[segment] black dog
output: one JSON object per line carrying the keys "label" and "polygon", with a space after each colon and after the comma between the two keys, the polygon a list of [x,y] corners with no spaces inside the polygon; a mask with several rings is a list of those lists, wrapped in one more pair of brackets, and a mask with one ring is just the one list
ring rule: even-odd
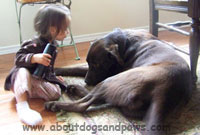
{"label": "black dog", "polygon": [[190,69],[185,61],[170,47],[164,42],[159,40],[146,32],[133,30],[126,30],[122,31],[119,28],[97,41],[92,44],[87,55],[87,60],[89,67],[88,71],[86,68],[62,69],[58,70],[57,73],[61,75],[76,75],[85,76],[85,82],[89,85],[96,85],[89,94],[84,87],[73,85],[68,86],[68,89],[72,89],[84,97],[79,100],[69,103],[60,102],[56,101],[48,102],[45,105],[46,109],[53,111],[57,111],[61,109],[69,111],[80,112],[86,111],[90,105],[101,100],[112,105],[120,108],[125,115],[132,116],[138,116],[138,112],[146,122],[146,129],[145,134],[152,135],[165,134],[161,131],[157,130],[151,130],[153,126],[159,126],[163,125],[166,118],[169,114],[186,103],[190,98],[192,90],[191,85],[192,85]]}

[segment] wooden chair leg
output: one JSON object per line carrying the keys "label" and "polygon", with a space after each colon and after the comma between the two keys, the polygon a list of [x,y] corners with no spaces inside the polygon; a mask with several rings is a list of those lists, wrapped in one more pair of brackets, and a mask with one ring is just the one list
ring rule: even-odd
{"label": "wooden chair leg", "polygon": [[158,19],[159,15],[158,10],[155,9],[155,5],[154,0],[149,0],[149,2],[150,8],[149,6],[150,12],[150,27],[149,25],[150,29],[150,33],[154,35],[154,36],[158,36],[158,25],[156,24],[158,21]]}
{"label": "wooden chair leg", "polygon": [[200,46],[200,22],[199,18],[192,18],[192,23],[191,27],[190,40],[189,44],[190,52],[190,59],[191,71],[194,83],[195,82],[197,81],[197,79],[196,71],[198,59]]}

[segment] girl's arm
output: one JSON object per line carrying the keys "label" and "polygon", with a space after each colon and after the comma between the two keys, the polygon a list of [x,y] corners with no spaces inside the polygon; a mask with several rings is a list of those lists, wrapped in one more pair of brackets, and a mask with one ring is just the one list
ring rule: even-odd
{"label": "girl's arm", "polygon": [[36,47],[34,47],[34,43],[30,42],[32,41],[28,41],[24,43],[20,49],[16,54],[15,63],[16,66],[23,67],[32,67],[35,65],[31,63],[32,56],[33,56],[36,51]]}
{"label": "girl's arm", "polygon": [[47,54],[43,54],[42,52],[43,52],[44,47],[40,46],[39,47],[34,43],[30,41],[28,41],[24,43],[19,51],[17,52],[15,62],[16,66],[25,67],[33,67],[37,62],[37,64],[41,64],[47,66],[50,64],[51,59],[51,55]]}
{"label": "girl's arm", "polygon": [[31,58],[31,62],[32,64],[36,63],[41,64],[45,66],[49,66],[49,65],[51,61],[51,55],[49,54],[37,53],[39,54],[34,54]]}

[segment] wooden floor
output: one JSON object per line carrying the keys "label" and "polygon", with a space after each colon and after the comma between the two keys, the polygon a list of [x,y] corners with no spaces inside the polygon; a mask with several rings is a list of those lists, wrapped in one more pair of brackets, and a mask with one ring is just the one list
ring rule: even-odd
{"label": "wooden floor", "polygon": [[[9,54],[7,55],[0,55],[0,131],[2,135],[25,134],[29,135],[31,134],[44,135],[49,134],[47,135],[56,134],[63,134],[63,131],[49,131],[50,127],[54,126],[56,123],[56,118],[55,113],[45,111],[43,105],[44,101],[39,99],[33,99],[29,100],[31,108],[40,112],[43,118],[43,123],[41,124],[46,126],[44,131],[25,131],[24,132],[22,123],[19,120],[16,113],[15,106],[15,101],[13,93],[9,91],[4,91],[4,84],[5,78],[8,74],[11,68],[13,67],[15,54]],[[58,56],[56,60],[55,67],[58,67],[71,65],[75,64],[84,63],[89,46],[89,42],[84,42],[86,43],[81,43],[77,44],[77,46],[81,60],[75,60],[75,55],[73,46],[60,48],[58,49],[59,51]],[[170,32],[163,31],[159,33],[159,37],[160,39],[175,43],[177,45],[187,45],[189,40],[188,37],[184,36],[171,32]],[[58,123],[61,124],[63,123]]]}

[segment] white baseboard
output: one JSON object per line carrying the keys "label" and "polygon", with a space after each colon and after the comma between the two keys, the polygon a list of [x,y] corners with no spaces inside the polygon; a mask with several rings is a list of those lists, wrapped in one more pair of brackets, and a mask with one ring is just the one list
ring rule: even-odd
{"label": "white baseboard", "polygon": [[[110,32],[103,32],[99,33],[87,34],[83,35],[73,36],[75,43],[79,43],[84,42],[92,41],[96,39],[98,39],[109,33]],[[66,42],[70,42],[71,39],[68,37],[64,40],[64,44]]]}
{"label": "white baseboard", "polygon": [[[75,43],[79,43],[84,42],[92,41],[101,37],[107,34],[108,33],[110,32],[102,32],[100,33],[96,33],[83,35],[73,36]],[[12,53],[16,53],[20,48],[20,47],[19,43],[18,45],[13,45],[2,47],[0,47],[0,55],[8,54]],[[68,37],[64,40],[64,43],[69,43],[71,39]]]}
{"label": "white baseboard", "polygon": [[[87,34],[83,35],[73,36],[75,43],[79,43],[84,42],[92,41],[96,39],[98,39],[104,36],[110,32],[112,31],[108,31],[108,32],[95,33],[91,34]],[[0,55],[8,54],[12,53],[16,53],[20,48],[20,47],[19,43],[18,45],[13,45],[2,47],[0,47]],[[148,30],[148,26],[143,26],[145,27],[138,27],[133,29],[144,29]],[[70,38],[69,37],[65,39],[64,42],[64,43],[66,42],[70,42]]]}
{"label": "white baseboard", "polygon": [[20,48],[20,47],[19,43],[18,45],[13,45],[2,47],[0,47],[0,55],[8,54],[12,53],[16,53]]}

